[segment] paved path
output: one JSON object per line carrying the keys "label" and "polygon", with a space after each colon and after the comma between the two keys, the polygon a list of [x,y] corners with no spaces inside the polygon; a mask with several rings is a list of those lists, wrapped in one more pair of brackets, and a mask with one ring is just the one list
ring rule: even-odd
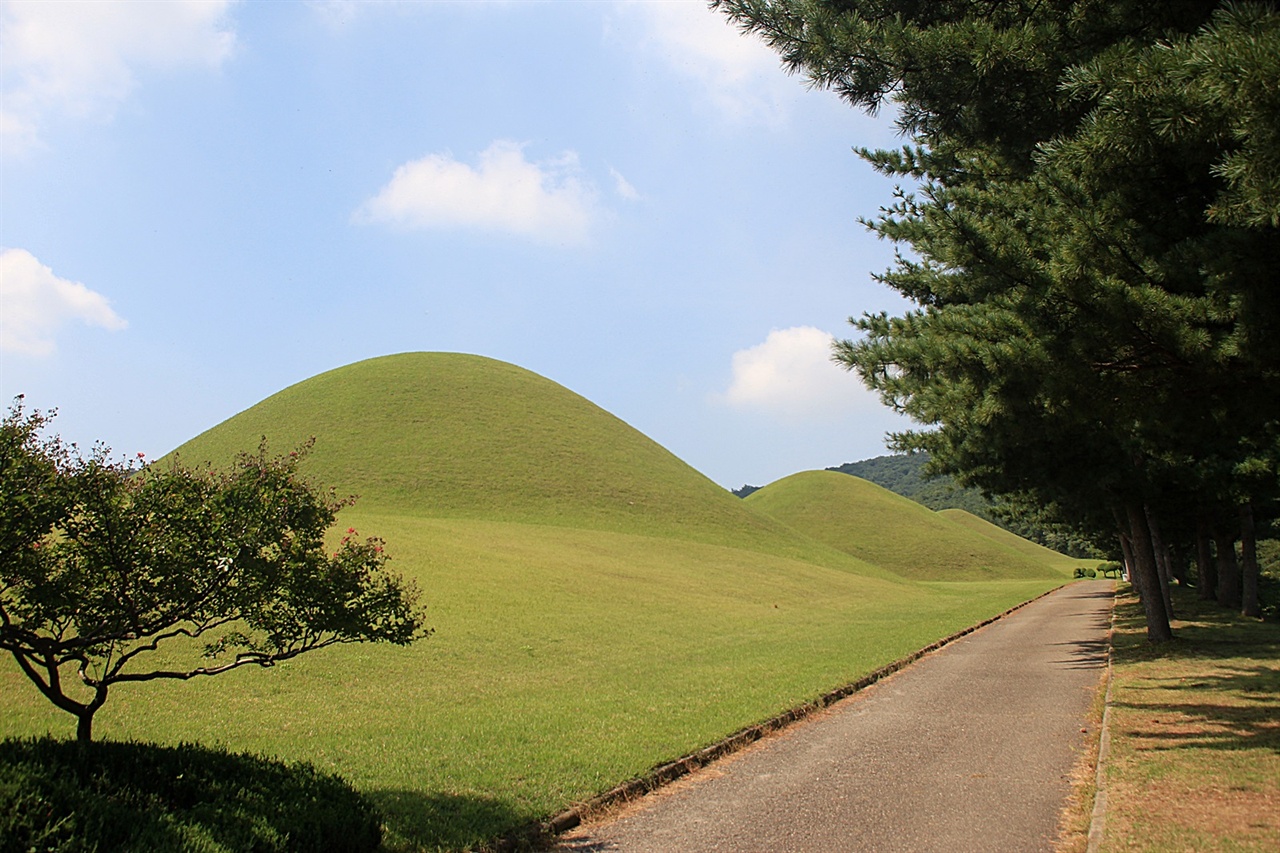
{"label": "paved path", "polygon": [[1113,584],[1099,581],[1074,583],[950,645],[837,705],[817,718],[795,726],[634,805],[609,822],[583,826],[562,838],[561,851],[639,853],[894,851],[1051,851],[1072,768],[1088,737],[1082,730],[1104,664]]}

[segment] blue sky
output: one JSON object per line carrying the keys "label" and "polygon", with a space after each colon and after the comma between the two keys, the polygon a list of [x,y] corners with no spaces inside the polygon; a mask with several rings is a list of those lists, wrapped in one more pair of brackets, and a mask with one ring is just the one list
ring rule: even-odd
{"label": "blue sky", "polygon": [[41,409],[58,408],[57,431],[85,446],[100,438],[122,454],[158,455],[292,383],[364,358],[406,351],[468,351],[521,365],[568,387],[625,420],[728,489],[882,454],[884,433],[908,425],[828,359],[831,338],[851,335],[847,317],[905,305],[870,276],[890,266],[893,251],[856,221],[889,201],[893,188],[850,149],[900,145],[889,118],[866,116],[782,71],[775,55],[694,0],[662,2],[8,2],[0,4],[0,145],[0,393]]}

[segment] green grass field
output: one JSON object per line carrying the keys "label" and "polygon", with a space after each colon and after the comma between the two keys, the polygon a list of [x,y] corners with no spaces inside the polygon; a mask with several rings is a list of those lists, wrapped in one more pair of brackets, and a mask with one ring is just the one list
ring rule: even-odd
{"label": "green grass field", "polygon": [[[386,539],[394,567],[421,585],[435,635],[408,648],[353,646],[325,650],[267,670],[242,670],[204,681],[120,687],[95,720],[98,738],[191,741],[311,763],[347,778],[384,808],[391,849],[459,849],[510,831],[854,679],[877,667],[1066,581],[1063,571],[1017,569],[995,578],[974,570],[924,584],[811,535],[730,495],[634,430],[568,391],[527,371],[476,357],[420,354],[363,362],[290,388],[181,448],[184,460],[222,460],[266,434],[281,452],[313,433],[319,438],[309,465],[318,479],[364,496],[341,522]],[[73,734],[73,720],[46,702],[9,661],[0,662],[0,735]],[[887,515],[875,535],[891,544],[901,538]]]}

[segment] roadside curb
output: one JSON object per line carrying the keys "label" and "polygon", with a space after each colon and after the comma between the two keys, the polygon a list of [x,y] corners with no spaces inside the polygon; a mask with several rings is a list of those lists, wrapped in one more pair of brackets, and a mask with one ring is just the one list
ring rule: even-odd
{"label": "roadside curb", "polygon": [[1113,665],[1113,655],[1116,613],[1113,599],[1108,636],[1106,675],[1106,686],[1103,715],[1100,727],[1099,746],[1095,771],[1095,790],[1093,806],[1087,838],[1087,853],[1097,853],[1103,840],[1106,808],[1105,767],[1109,752],[1112,703],[1112,687],[1114,682]]}
{"label": "roadside curb", "polygon": [[653,792],[707,765],[740,751],[768,735],[793,725],[851,696],[922,658],[1047,596],[1069,586],[1069,581],[980,622],[934,642],[843,686],[823,694],[815,700],[793,708],[758,724],[747,727],[710,746],[654,768],[644,775],[626,782],[535,825],[498,841],[490,849],[496,851],[527,849],[532,844],[546,841],[580,825],[587,817]]}

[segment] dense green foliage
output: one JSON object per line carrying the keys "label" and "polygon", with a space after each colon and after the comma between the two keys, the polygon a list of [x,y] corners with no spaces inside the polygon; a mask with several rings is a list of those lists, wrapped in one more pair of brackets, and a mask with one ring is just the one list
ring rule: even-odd
{"label": "dense green foliage", "polygon": [[1257,551],[1260,573],[1260,596],[1262,614],[1267,620],[1280,622],[1280,539],[1271,538],[1258,541]]}
{"label": "dense green foliage", "polygon": [[380,816],[375,806],[340,779],[305,764],[290,765],[247,754],[231,754],[188,744],[170,747],[137,743],[87,743],[37,738],[0,740],[0,853],[72,853],[125,850],[153,853],[237,853],[250,850],[265,853],[361,853],[378,849],[381,838]]}
{"label": "dense green foliage", "polygon": [[931,476],[926,470],[928,454],[893,454],[845,464],[826,469],[865,479],[893,492],[911,499],[935,511],[948,508],[958,508],[995,522],[992,503],[976,488],[960,486],[951,475],[941,474]]}
{"label": "dense green foliage", "polygon": [[405,645],[423,634],[423,615],[416,605],[417,591],[388,570],[381,540],[359,539],[352,528],[331,551],[323,538],[346,502],[314,489],[296,475],[303,451],[269,459],[264,441],[256,454],[240,454],[230,470],[195,470],[173,463],[143,467],[111,461],[103,446],[85,460],[58,439],[39,435],[49,417],[25,413],[19,400],[0,425],[0,645],[48,700],[77,718],[77,737],[91,739],[93,718],[115,685],[216,675],[247,665],[268,666],[335,644],[374,641]]}
{"label": "dense green foliage", "polygon": [[895,436],[895,449],[929,452],[937,469],[1048,520],[1067,521],[1092,534],[1118,531],[1147,608],[1152,640],[1168,639],[1168,556],[1175,544],[1191,550],[1197,520],[1204,531],[1216,527],[1223,557],[1239,531],[1243,575],[1231,557],[1218,573],[1217,594],[1224,602],[1257,614],[1256,573],[1251,558],[1253,515],[1275,511],[1280,414],[1280,123],[1280,11],[1273,2],[1239,3],[1077,0],[918,3],[913,0],[717,0],[732,18],[776,47],[788,66],[864,109],[892,100],[910,144],[897,151],[861,151],[874,168],[909,185],[868,226],[904,248],[895,267],[878,278],[919,306],[895,318],[879,313],[853,320],[863,337],[838,344],[836,355],[893,406],[927,428]]}

